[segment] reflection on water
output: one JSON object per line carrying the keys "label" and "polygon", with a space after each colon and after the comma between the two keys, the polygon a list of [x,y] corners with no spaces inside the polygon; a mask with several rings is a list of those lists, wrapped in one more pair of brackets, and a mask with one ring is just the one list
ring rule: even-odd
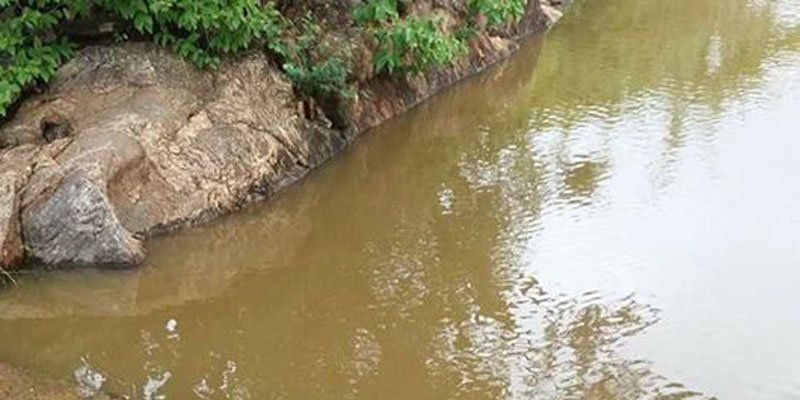
{"label": "reflection on water", "polygon": [[800,113],[800,4],[795,0],[619,0],[581,2],[547,38],[532,40],[510,61],[379,128],[337,161],[272,202],[207,226],[152,241],[148,266],[131,272],[74,271],[26,277],[19,288],[0,293],[0,360],[74,380],[86,394],[101,389],[135,399],[569,399],[797,398],[800,394],[800,352],[792,336],[800,327],[796,312],[800,230],[800,183],[791,174],[800,168]]}

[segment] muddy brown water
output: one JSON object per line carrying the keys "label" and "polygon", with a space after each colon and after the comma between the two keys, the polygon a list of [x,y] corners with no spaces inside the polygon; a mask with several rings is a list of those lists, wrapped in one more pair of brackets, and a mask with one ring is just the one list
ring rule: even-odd
{"label": "muddy brown water", "polygon": [[71,379],[87,393],[97,389],[136,399],[800,399],[800,0],[616,0],[579,2],[547,37],[530,40],[512,60],[460,85],[368,134],[343,156],[272,201],[199,228],[152,240],[148,265],[130,272],[78,271],[25,275],[14,288],[0,292],[0,360],[55,378]]}

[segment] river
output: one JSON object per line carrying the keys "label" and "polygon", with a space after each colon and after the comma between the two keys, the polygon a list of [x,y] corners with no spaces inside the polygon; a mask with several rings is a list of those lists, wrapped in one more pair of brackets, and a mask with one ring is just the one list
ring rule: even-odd
{"label": "river", "polygon": [[97,389],[137,399],[800,399],[800,177],[800,0],[588,0],[577,3],[547,36],[528,40],[511,60],[463,83],[367,134],[341,157],[272,200],[210,224],[152,240],[146,265],[134,271],[39,272],[18,278],[17,286],[0,292],[0,360],[46,375],[76,381],[87,394]]}

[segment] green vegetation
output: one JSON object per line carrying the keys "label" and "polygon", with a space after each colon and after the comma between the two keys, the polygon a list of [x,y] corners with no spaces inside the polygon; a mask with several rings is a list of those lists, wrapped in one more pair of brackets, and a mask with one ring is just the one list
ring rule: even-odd
{"label": "green vegetation", "polygon": [[446,32],[442,28],[441,18],[412,16],[401,19],[398,7],[400,3],[396,0],[369,0],[354,10],[354,18],[359,25],[366,27],[372,36],[377,47],[373,61],[377,72],[387,71],[391,73],[397,71],[407,73],[417,73],[425,71],[431,67],[443,65],[449,63],[459,54],[465,50],[465,45],[459,38]]}
{"label": "green vegetation", "polygon": [[488,27],[494,27],[499,26],[511,20],[517,20],[522,17],[525,11],[525,6],[528,0],[468,0],[468,6],[472,15],[483,15],[486,19]]}
{"label": "green vegetation", "polygon": [[[174,51],[199,67],[214,68],[227,56],[252,48],[266,48],[294,83],[298,93],[306,97],[335,96],[346,98],[353,94],[347,77],[351,74],[352,62],[348,46],[339,44],[335,49],[324,41],[319,22],[307,15],[295,23],[281,15],[275,1],[263,0],[0,0],[0,117],[4,116],[10,106],[27,90],[52,78],[60,64],[72,57],[78,46],[65,28],[77,21],[90,21],[99,14],[113,21],[114,35],[122,40],[132,37],[151,40]],[[364,29],[374,46],[374,70],[379,73],[422,73],[431,68],[448,64],[465,51],[467,39],[478,30],[474,18],[451,32],[446,29],[443,19],[436,16],[403,15],[414,0],[365,0],[351,12],[356,25]],[[472,17],[483,15],[487,26],[493,27],[521,16],[528,0],[464,0]]]}
{"label": "green vegetation", "polygon": [[132,24],[139,33],[151,36],[160,45],[173,48],[175,52],[201,67],[217,66],[220,62],[220,57],[247,49],[257,42],[274,40],[281,31],[281,16],[271,3],[262,4],[259,0],[102,0],[102,8],[113,12]]}
{"label": "green vegetation", "polygon": [[25,88],[36,82],[45,82],[53,76],[59,64],[72,56],[76,45],[63,33],[65,25],[92,12],[105,13],[121,21],[121,35],[126,37],[128,32],[149,37],[161,45],[171,47],[177,53],[201,67],[213,67],[219,64],[221,57],[246,49],[261,41],[275,40],[281,30],[281,16],[270,2],[263,4],[257,0],[7,0],[0,0],[0,117]]}
{"label": "green vegetation", "polygon": [[488,27],[496,27],[513,20],[517,20],[523,16],[527,0],[466,0],[470,15],[466,25],[462,26],[453,33],[446,32],[442,27],[443,22],[440,18],[412,16],[401,18],[400,7],[409,2],[402,0],[368,0],[355,9],[353,13],[356,23],[367,28],[373,37],[377,47],[373,62],[377,72],[387,71],[391,73],[397,71],[405,73],[418,73],[426,71],[430,68],[450,63],[466,50],[466,41],[474,35],[479,29],[476,22],[478,16],[484,16]]}
{"label": "green vegetation", "polygon": [[386,70],[390,73],[396,71],[412,73],[421,73],[432,67],[448,64],[459,54],[465,51],[465,45],[457,38],[442,31],[440,27],[441,23],[437,18],[412,16],[403,20],[397,20],[388,25],[375,30],[374,35],[377,45],[374,61],[375,67],[378,72]]}
{"label": "green vegetation", "polygon": [[47,81],[54,75],[58,65],[73,55],[73,46],[65,37],[53,37],[51,32],[64,22],[85,11],[87,7],[85,1],[76,0],[72,1],[52,1],[24,2],[17,0],[0,0],[0,54],[0,116],[5,115],[6,109],[21,93],[23,89],[37,81]]}
{"label": "green vegetation", "polygon": [[347,80],[350,69],[347,61],[350,56],[350,48],[342,47],[335,49],[330,45],[322,41],[323,30],[310,15],[305,15],[299,24],[299,33],[276,44],[272,49],[283,58],[283,69],[287,75],[293,82],[298,92],[305,97],[317,97],[336,96],[344,98],[352,97],[353,91]]}

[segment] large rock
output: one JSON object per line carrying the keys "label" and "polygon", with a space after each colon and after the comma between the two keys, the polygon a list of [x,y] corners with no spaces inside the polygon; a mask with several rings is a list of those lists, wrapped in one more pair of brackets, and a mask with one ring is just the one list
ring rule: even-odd
{"label": "large rock", "polygon": [[[51,265],[130,266],[142,261],[143,253],[139,238],[184,224],[205,220],[276,192],[330,157],[346,144],[340,134],[299,117],[290,82],[261,54],[252,54],[233,60],[215,72],[201,72],[170,53],[146,44],[129,44],[124,46],[87,48],[63,68],[47,93],[25,100],[14,118],[0,130],[0,171],[12,171],[17,178],[12,185],[5,177],[0,186],[0,242],[5,266],[20,262],[23,238],[27,257]],[[26,148],[27,160],[11,157]]]}
{"label": "large rock", "polygon": [[84,176],[71,176],[64,181],[54,194],[41,203],[27,208],[23,214],[26,244],[34,257],[46,264],[64,264],[110,266],[128,266],[138,264],[144,256],[141,246],[121,224],[115,215],[114,210],[102,188],[102,183],[94,182]]}

